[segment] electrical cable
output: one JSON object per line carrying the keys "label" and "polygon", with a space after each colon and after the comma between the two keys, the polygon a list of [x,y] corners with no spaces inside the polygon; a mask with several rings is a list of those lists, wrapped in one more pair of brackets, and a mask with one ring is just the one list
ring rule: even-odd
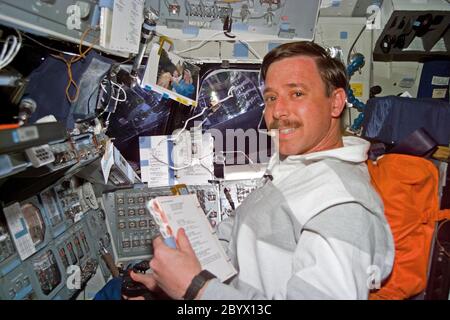
{"label": "electrical cable", "polygon": [[66,55],[70,56],[74,56],[78,57],[80,56],[79,54],[65,51],[62,51],[51,47],[44,44],[24,33],[21,33],[22,36],[34,42],[42,47],[47,49],[53,51]]}
{"label": "electrical cable", "polygon": [[[117,87],[119,90],[117,96],[110,96],[111,99],[118,102],[124,102],[127,100],[127,96],[126,91],[122,88],[124,87],[116,83],[111,80],[108,80],[112,87]],[[105,93],[108,93],[103,83],[100,83],[100,85],[102,89]],[[123,98],[121,99],[119,99],[120,95],[121,92],[123,94]]]}
{"label": "electrical cable", "polygon": [[[181,167],[175,167],[157,157],[154,152],[163,142],[172,141],[176,141],[184,131],[186,131],[187,126],[190,121],[202,116],[209,108],[205,106],[200,113],[186,120],[184,125],[182,129],[178,132],[176,136],[172,138],[168,138],[161,140],[157,143],[156,147],[152,149],[151,153],[150,153],[153,158],[157,161],[168,166],[171,170],[180,170],[185,169],[194,165],[193,161],[188,165]],[[233,91],[235,90],[235,86],[231,86],[228,91],[227,96],[216,103],[215,106],[224,102],[233,97]],[[214,154],[213,153],[202,156],[198,159],[198,163],[208,171],[214,176],[214,172],[213,172],[206,166],[203,164],[202,160]],[[194,130],[200,128],[207,119],[207,116],[201,123],[194,128]],[[213,111],[213,113],[218,110],[218,108]]]}
{"label": "electrical cable", "polygon": [[[199,49],[204,46],[207,42],[213,41],[213,38],[223,33],[226,34],[223,30],[212,35],[207,39],[204,40],[199,44],[195,46],[185,49],[178,51],[174,51],[174,54],[180,55],[187,52]],[[259,60],[262,61],[262,58],[257,52],[247,41],[239,39],[236,39],[238,41],[247,46],[248,50]],[[229,34],[226,36],[232,35],[231,33],[227,32]],[[237,36],[233,35],[235,40],[236,37]]]}
{"label": "electrical cable", "polygon": [[[112,89],[113,91],[112,85],[110,81],[110,72],[108,72],[103,79],[99,82],[98,89],[93,91],[89,97],[87,103],[87,109],[90,110],[90,106],[91,100],[93,96],[96,92],[101,90],[105,92],[107,96],[107,100],[105,101],[102,96],[102,100],[103,110],[99,113],[85,119],[82,119],[76,120],[76,123],[82,123],[91,121],[102,116],[108,109],[109,104],[112,99]],[[95,107],[97,107],[100,96],[100,94],[98,94],[96,102]],[[102,82],[105,82],[107,87],[106,88],[102,87]]]}
{"label": "electrical cable", "polygon": [[[79,56],[70,58],[71,59],[66,59],[63,54],[57,55],[51,54],[53,57],[62,61],[66,64],[67,72],[69,79],[68,83],[66,87],[66,97],[71,104],[77,101],[79,96],[79,86],[73,78],[72,69],[72,64],[86,57],[85,55],[94,47],[98,39],[94,40],[88,48],[84,51],[82,51],[83,42],[85,37],[87,36],[90,31],[95,30],[89,26],[83,33],[80,39],[79,50]],[[75,88],[75,95],[71,96],[69,91],[72,86]]]}
{"label": "electrical cable", "polygon": [[217,32],[212,35],[207,39],[203,40],[201,43],[195,46],[185,49],[184,49],[180,51],[174,51],[174,53],[178,55],[184,53],[194,50],[199,49],[205,45],[208,42],[213,40],[213,38],[219,35],[223,34],[223,31],[219,31],[221,32]]}
{"label": "electrical cable", "polygon": [[262,61],[263,59],[249,43],[243,40],[237,40],[247,46],[248,49],[257,59]]}
{"label": "electrical cable", "polygon": [[[19,31],[15,30],[18,36],[18,37],[12,35],[8,36],[3,46],[2,52],[0,56],[0,70],[2,69],[11,63],[17,55],[22,45],[22,37]],[[12,41],[12,46],[7,44]]]}
{"label": "electrical cable", "polygon": [[355,45],[366,28],[366,24],[364,24],[363,28],[362,28],[357,36],[353,42],[348,52],[347,59],[347,65],[351,64],[350,63],[351,55],[353,49]]}

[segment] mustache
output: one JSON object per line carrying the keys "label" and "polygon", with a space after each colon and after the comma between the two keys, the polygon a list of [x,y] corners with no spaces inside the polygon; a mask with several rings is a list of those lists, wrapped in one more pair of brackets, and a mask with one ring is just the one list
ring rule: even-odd
{"label": "mustache", "polygon": [[281,128],[279,127],[286,128],[297,128],[301,126],[301,125],[298,121],[282,120],[278,120],[276,119],[269,124],[268,130],[277,129]]}

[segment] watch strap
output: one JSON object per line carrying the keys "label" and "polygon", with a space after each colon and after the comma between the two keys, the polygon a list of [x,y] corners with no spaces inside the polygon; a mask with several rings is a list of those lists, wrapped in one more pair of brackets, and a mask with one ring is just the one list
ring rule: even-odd
{"label": "watch strap", "polygon": [[191,283],[187,289],[183,297],[184,300],[193,300],[197,296],[198,292],[202,289],[206,282],[214,278],[216,278],[216,276],[207,270],[203,270],[193,278]]}

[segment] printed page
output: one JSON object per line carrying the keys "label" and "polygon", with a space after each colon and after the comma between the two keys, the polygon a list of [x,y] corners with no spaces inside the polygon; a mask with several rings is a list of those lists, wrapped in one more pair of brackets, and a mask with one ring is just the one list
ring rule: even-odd
{"label": "printed page", "polygon": [[163,220],[167,219],[175,236],[179,228],[184,228],[192,246],[203,268],[211,272],[215,275],[223,282],[237,273],[224,251],[214,231],[201,208],[201,207],[195,194],[188,195],[161,197],[156,198],[159,204],[166,216]]}
{"label": "printed page", "polygon": [[110,44],[109,45],[110,49],[125,52],[138,53],[139,47],[142,23],[143,23],[144,0],[115,0],[114,5],[112,21]]}
{"label": "printed page", "polygon": [[139,139],[139,144],[141,171],[141,181],[148,184],[148,188],[155,187],[166,186],[175,184],[174,170],[170,169],[168,165],[173,166],[172,160],[172,147],[173,143],[167,139],[172,137],[170,136],[141,136]]}
{"label": "printed page", "polygon": [[10,232],[13,237],[13,240],[15,244],[20,257],[22,261],[26,259],[32,255],[37,251],[24,216],[21,208],[19,203],[17,202],[12,205],[4,209],[5,215]]}

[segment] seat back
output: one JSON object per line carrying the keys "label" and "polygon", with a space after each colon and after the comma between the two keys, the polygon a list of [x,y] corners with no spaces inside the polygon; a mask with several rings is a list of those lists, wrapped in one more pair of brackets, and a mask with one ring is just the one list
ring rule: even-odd
{"label": "seat back", "polygon": [[386,217],[393,235],[395,246],[395,257],[393,269],[391,275],[379,290],[370,293],[369,299],[408,299],[421,293],[426,288],[430,251],[436,222],[445,218],[450,218],[450,210],[439,210],[438,181],[438,171],[431,161],[420,157],[398,154],[386,154],[375,162],[368,161],[368,167],[373,185],[380,195],[384,203]]}

